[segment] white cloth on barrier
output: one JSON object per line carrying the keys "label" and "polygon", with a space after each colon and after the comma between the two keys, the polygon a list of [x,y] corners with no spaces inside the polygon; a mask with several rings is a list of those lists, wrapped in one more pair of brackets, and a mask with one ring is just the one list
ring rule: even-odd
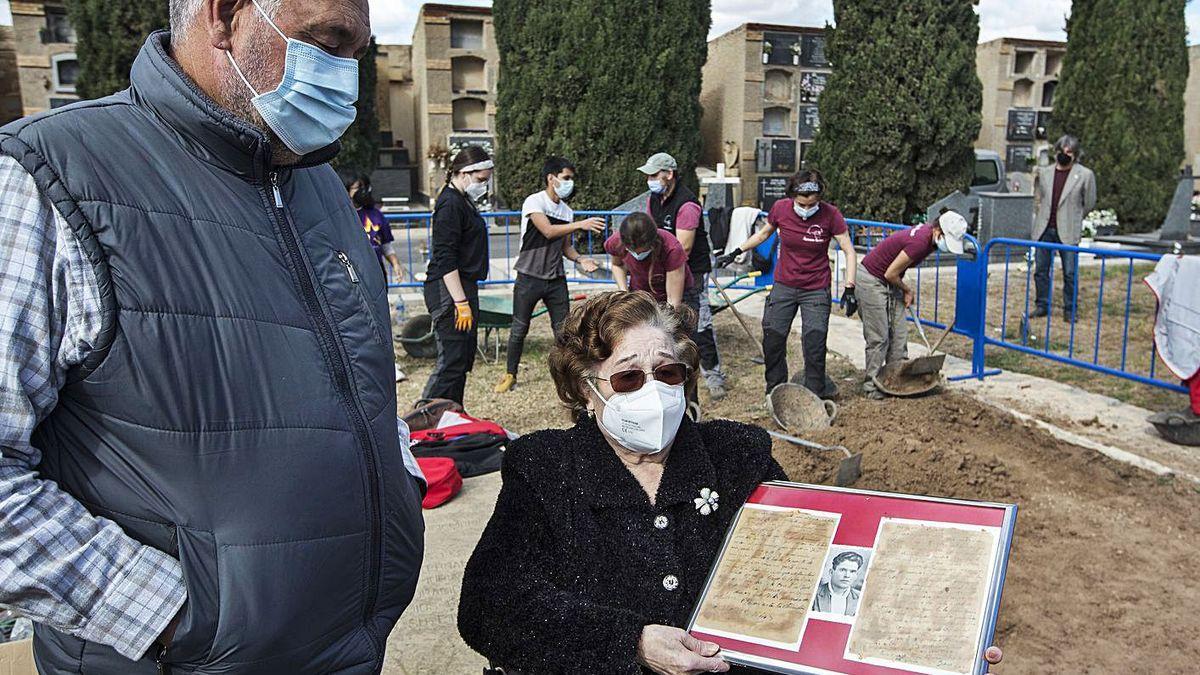
{"label": "white cloth on barrier", "polygon": [[[738,207],[732,212],[730,220],[730,228],[725,248],[724,250],[729,251],[741,246],[754,232],[754,225],[762,212],[756,207]],[[751,252],[745,252],[736,259],[737,264],[745,264],[751,256]]]}
{"label": "white cloth on barrier", "polygon": [[1182,380],[1186,380],[1200,371],[1200,256],[1163,255],[1153,273],[1146,278],[1145,282],[1158,298],[1158,309],[1154,332],[1155,343],[1160,356],[1173,373]]}

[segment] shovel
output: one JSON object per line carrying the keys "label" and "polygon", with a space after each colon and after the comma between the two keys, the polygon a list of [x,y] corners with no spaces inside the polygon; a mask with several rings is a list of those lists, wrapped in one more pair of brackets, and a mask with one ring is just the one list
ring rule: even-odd
{"label": "shovel", "polygon": [[927,355],[906,361],[901,367],[898,373],[897,377],[920,376],[940,373],[945,361],[946,354],[934,354],[940,347],[952,329],[954,322],[952,321],[935,345],[931,347],[921,323],[910,305],[908,312],[917,328],[918,333],[928,350]]}
{"label": "shovel", "polygon": [[[759,364],[765,364],[765,354],[760,340],[756,338],[746,323],[740,312],[736,309],[735,304],[728,296],[724,287],[714,279],[714,283],[720,295],[730,310],[749,338],[752,343],[757,345],[759,352],[759,357],[752,357],[752,362]],[[761,275],[761,272],[755,271],[744,276],[744,278],[754,278]],[[737,283],[736,279],[733,283]]]}
{"label": "shovel", "polygon": [[768,430],[767,432],[770,436],[810,449],[829,452],[841,452],[845,456],[840,460],[834,484],[839,487],[846,487],[851,485],[861,477],[861,471],[862,453],[852,453],[843,446],[825,446],[793,436]]}

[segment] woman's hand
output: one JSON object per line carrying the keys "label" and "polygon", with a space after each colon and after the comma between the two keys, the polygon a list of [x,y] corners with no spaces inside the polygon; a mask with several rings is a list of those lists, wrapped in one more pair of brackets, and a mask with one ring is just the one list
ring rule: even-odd
{"label": "woman's hand", "polygon": [[590,274],[595,272],[599,269],[599,265],[594,261],[590,259],[580,257],[582,258],[577,259],[577,266],[585,273]]}
{"label": "woman's hand", "polygon": [[456,330],[463,332],[469,331],[473,327],[474,320],[470,305],[468,301],[455,302],[455,309],[456,313],[455,326]]}
{"label": "woman's hand", "polygon": [[659,625],[648,625],[643,628],[638,645],[638,661],[655,672],[664,675],[696,675],[709,672],[727,672],[730,665],[718,656],[719,646],[713,643],[699,640],[682,629]]}

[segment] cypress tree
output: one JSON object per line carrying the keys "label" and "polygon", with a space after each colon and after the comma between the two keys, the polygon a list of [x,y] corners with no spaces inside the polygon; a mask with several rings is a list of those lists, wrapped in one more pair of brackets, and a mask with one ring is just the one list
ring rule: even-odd
{"label": "cypress tree", "polygon": [[359,97],[356,103],[357,115],[353,124],[342,137],[342,150],[331,164],[339,171],[356,175],[369,175],[377,168],[380,144],[379,121],[377,111],[377,61],[378,49],[376,41],[372,36],[367,52],[359,62]]}
{"label": "cypress tree", "polygon": [[578,164],[581,190],[572,204],[578,208],[611,208],[646,190],[644,179],[636,170],[652,152],[667,151],[679,161],[681,177],[694,186],[694,170],[700,153],[700,72],[707,55],[706,40],[712,17],[709,0],[578,0],[569,4],[547,0],[496,0],[492,8],[501,63],[497,99],[497,160],[503,199],[515,205],[542,186],[541,165],[549,154],[566,155]]}
{"label": "cypress tree", "polygon": [[1185,10],[1186,0],[1075,0],[1067,26],[1068,44],[1051,124],[1052,138],[1067,132],[1080,138],[1084,151],[1083,162],[1095,171],[1099,208],[1115,208],[1124,232],[1144,232],[1160,227],[1167,213],[1184,153],[1184,92],[1188,75]]}
{"label": "cypress tree", "polygon": [[980,130],[982,93],[975,65],[975,53],[979,30],[974,0],[833,0],[836,28],[828,28],[828,56],[835,66],[819,102],[821,126],[812,148],[810,165],[820,170],[829,181],[831,197],[843,211],[857,216],[907,223],[938,199],[954,191],[968,189],[973,172],[973,144]]}
{"label": "cypress tree", "polygon": [[129,74],[133,61],[150,32],[169,26],[168,0],[67,0],[68,19],[75,31],[77,39],[76,50],[80,71],[76,88],[81,98],[89,99],[106,96],[129,86]]}

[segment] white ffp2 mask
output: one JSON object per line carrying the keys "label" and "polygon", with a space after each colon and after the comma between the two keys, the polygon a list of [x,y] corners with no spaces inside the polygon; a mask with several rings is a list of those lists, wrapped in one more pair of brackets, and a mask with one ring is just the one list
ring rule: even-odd
{"label": "white ffp2 mask", "polygon": [[[649,378],[642,388],[634,392],[615,394],[605,401],[605,407],[600,423],[618,443],[631,451],[644,454],[656,454],[672,443],[677,433],[686,409],[684,391],[681,385],[669,385]],[[604,400],[598,389],[588,380],[597,395]]]}

